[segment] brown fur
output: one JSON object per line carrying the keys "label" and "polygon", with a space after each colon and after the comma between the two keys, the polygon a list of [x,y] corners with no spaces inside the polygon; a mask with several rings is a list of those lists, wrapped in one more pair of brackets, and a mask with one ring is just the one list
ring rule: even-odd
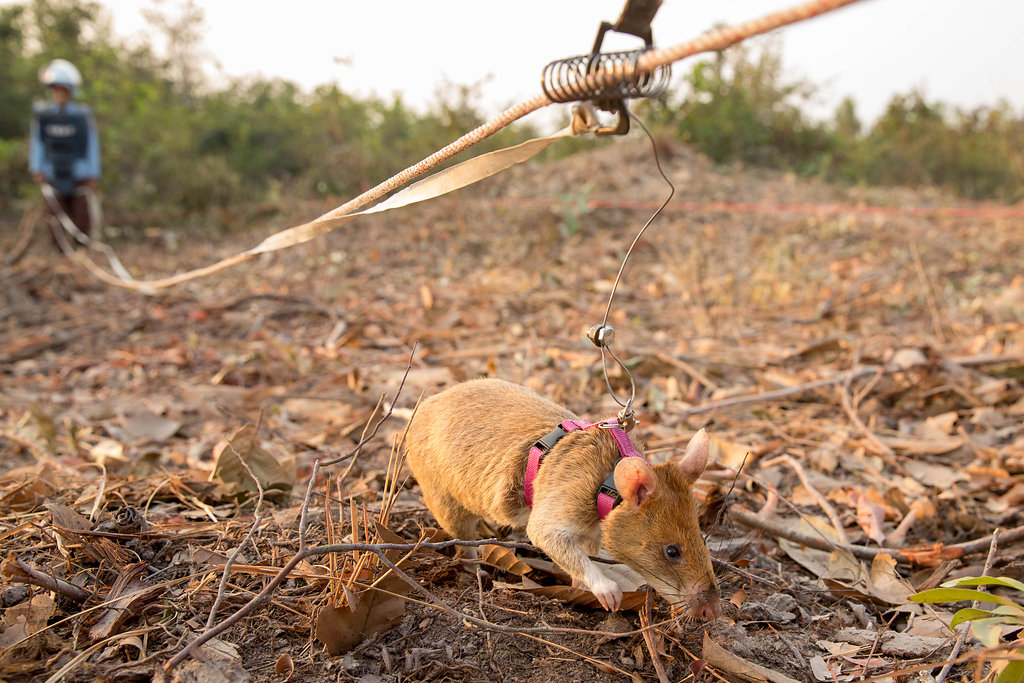
{"label": "brown fur", "polygon": [[[700,533],[691,485],[699,474],[675,462],[650,467],[634,459],[621,459],[611,435],[599,428],[571,432],[546,455],[535,481],[533,511],[526,504],[524,490],[525,465],[531,445],[561,422],[577,416],[524,387],[500,380],[488,379],[464,382],[423,401],[409,428],[407,456],[427,504],[443,528],[453,537],[470,540],[478,538],[479,520],[528,531],[527,536],[575,579],[589,586],[607,608],[617,609],[622,591],[587,555],[597,555],[602,543],[612,558],[631,567],[670,601],[687,603],[695,615],[707,618],[717,615],[717,586],[708,553]],[[612,468],[624,500],[601,523],[596,509],[596,492]],[[668,561],[664,548],[672,543],[682,550],[680,561]]]}

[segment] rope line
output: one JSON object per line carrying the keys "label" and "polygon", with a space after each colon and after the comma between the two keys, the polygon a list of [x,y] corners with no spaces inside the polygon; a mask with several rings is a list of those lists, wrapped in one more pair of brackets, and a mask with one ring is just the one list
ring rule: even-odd
{"label": "rope line", "polygon": [[[841,204],[768,203],[705,201],[675,201],[665,205],[664,212],[707,213],[788,213],[818,215],[904,216],[942,218],[980,218],[1013,219],[1024,218],[1024,207],[978,207],[962,206],[940,207],[916,206],[884,206]],[[564,206],[564,199],[545,197],[500,197],[466,200],[482,202],[497,206],[532,208],[559,208]],[[586,209],[653,210],[662,205],[660,201],[646,200],[591,199],[582,203]]]}

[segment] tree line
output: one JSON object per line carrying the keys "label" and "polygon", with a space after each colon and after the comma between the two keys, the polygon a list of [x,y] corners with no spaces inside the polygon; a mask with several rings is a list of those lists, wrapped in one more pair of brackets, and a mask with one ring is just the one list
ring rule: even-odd
{"label": "tree line", "polygon": [[[36,76],[40,66],[59,56],[76,63],[85,78],[82,99],[92,106],[101,130],[104,174],[101,185],[107,212],[117,214],[164,212],[173,221],[214,208],[289,198],[347,197],[419,160],[485,120],[472,86],[445,85],[428,111],[418,111],[396,96],[389,99],[353,97],[337,84],[327,84],[308,92],[288,80],[257,78],[235,79],[223,87],[212,88],[202,77],[202,11],[190,0],[175,14],[161,13],[159,4],[146,13],[152,30],[174,47],[162,56],[148,44],[132,44],[113,34],[105,9],[89,0],[34,0],[0,7],[0,171],[0,206],[16,207],[35,196],[27,171],[27,138],[32,100],[44,97]],[[756,165],[852,184],[938,186],[968,198],[1015,202],[1024,197],[1024,119],[1005,103],[965,111],[929,100],[918,91],[894,96],[884,114],[870,126],[862,125],[852,101],[846,100],[829,120],[816,120],[806,113],[815,92],[814,84],[786,78],[778,44],[764,41],[728,50],[688,66],[666,96],[637,107],[662,134],[694,146],[717,162]],[[485,142],[488,149],[515,143],[534,134],[529,125],[518,124]],[[561,153],[571,153],[580,145],[566,145]]]}

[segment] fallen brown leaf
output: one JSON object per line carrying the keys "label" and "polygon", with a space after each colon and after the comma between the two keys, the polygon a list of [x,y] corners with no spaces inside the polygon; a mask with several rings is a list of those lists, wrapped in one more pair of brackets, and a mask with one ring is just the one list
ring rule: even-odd
{"label": "fallen brown leaf", "polygon": [[494,545],[486,545],[481,547],[481,561],[486,564],[520,576],[524,575],[531,571],[531,567],[517,558],[513,549]]}
{"label": "fallen brown leaf", "polygon": [[744,681],[750,681],[756,683],[799,683],[788,676],[748,661],[726,650],[705,633],[703,640],[701,657],[706,661],[708,666],[714,667],[739,678]]}
{"label": "fallen brown leaf", "polygon": [[401,621],[405,611],[405,600],[400,596],[408,593],[411,586],[399,577],[392,575],[377,584],[377,588],[358,594],[355,607],[326,605],[320,609],[315,621],[315,637],[327,647],[329,653],[334,656],[347,652],[364,640],[389,629]]}

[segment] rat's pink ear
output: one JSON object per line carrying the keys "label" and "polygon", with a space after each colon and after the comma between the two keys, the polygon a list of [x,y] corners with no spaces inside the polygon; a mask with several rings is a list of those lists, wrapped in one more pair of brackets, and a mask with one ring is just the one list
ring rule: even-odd
{"label": "rat's pink ear", "polygon": [[709,455],[710,442],[705,430],[701,429],[691,439],[682,458],[678,462],[678,466],[684,477],[695,480],[703,473],[706,467]]}
{"label": "rat's pink ear", "polygon": [[651,466],[638,457],[626,457],[619,460],[614,471],[614,482],[616,488],[623,499],[639,505],[647,498],[654,489],[656,484],[655,474]]}

